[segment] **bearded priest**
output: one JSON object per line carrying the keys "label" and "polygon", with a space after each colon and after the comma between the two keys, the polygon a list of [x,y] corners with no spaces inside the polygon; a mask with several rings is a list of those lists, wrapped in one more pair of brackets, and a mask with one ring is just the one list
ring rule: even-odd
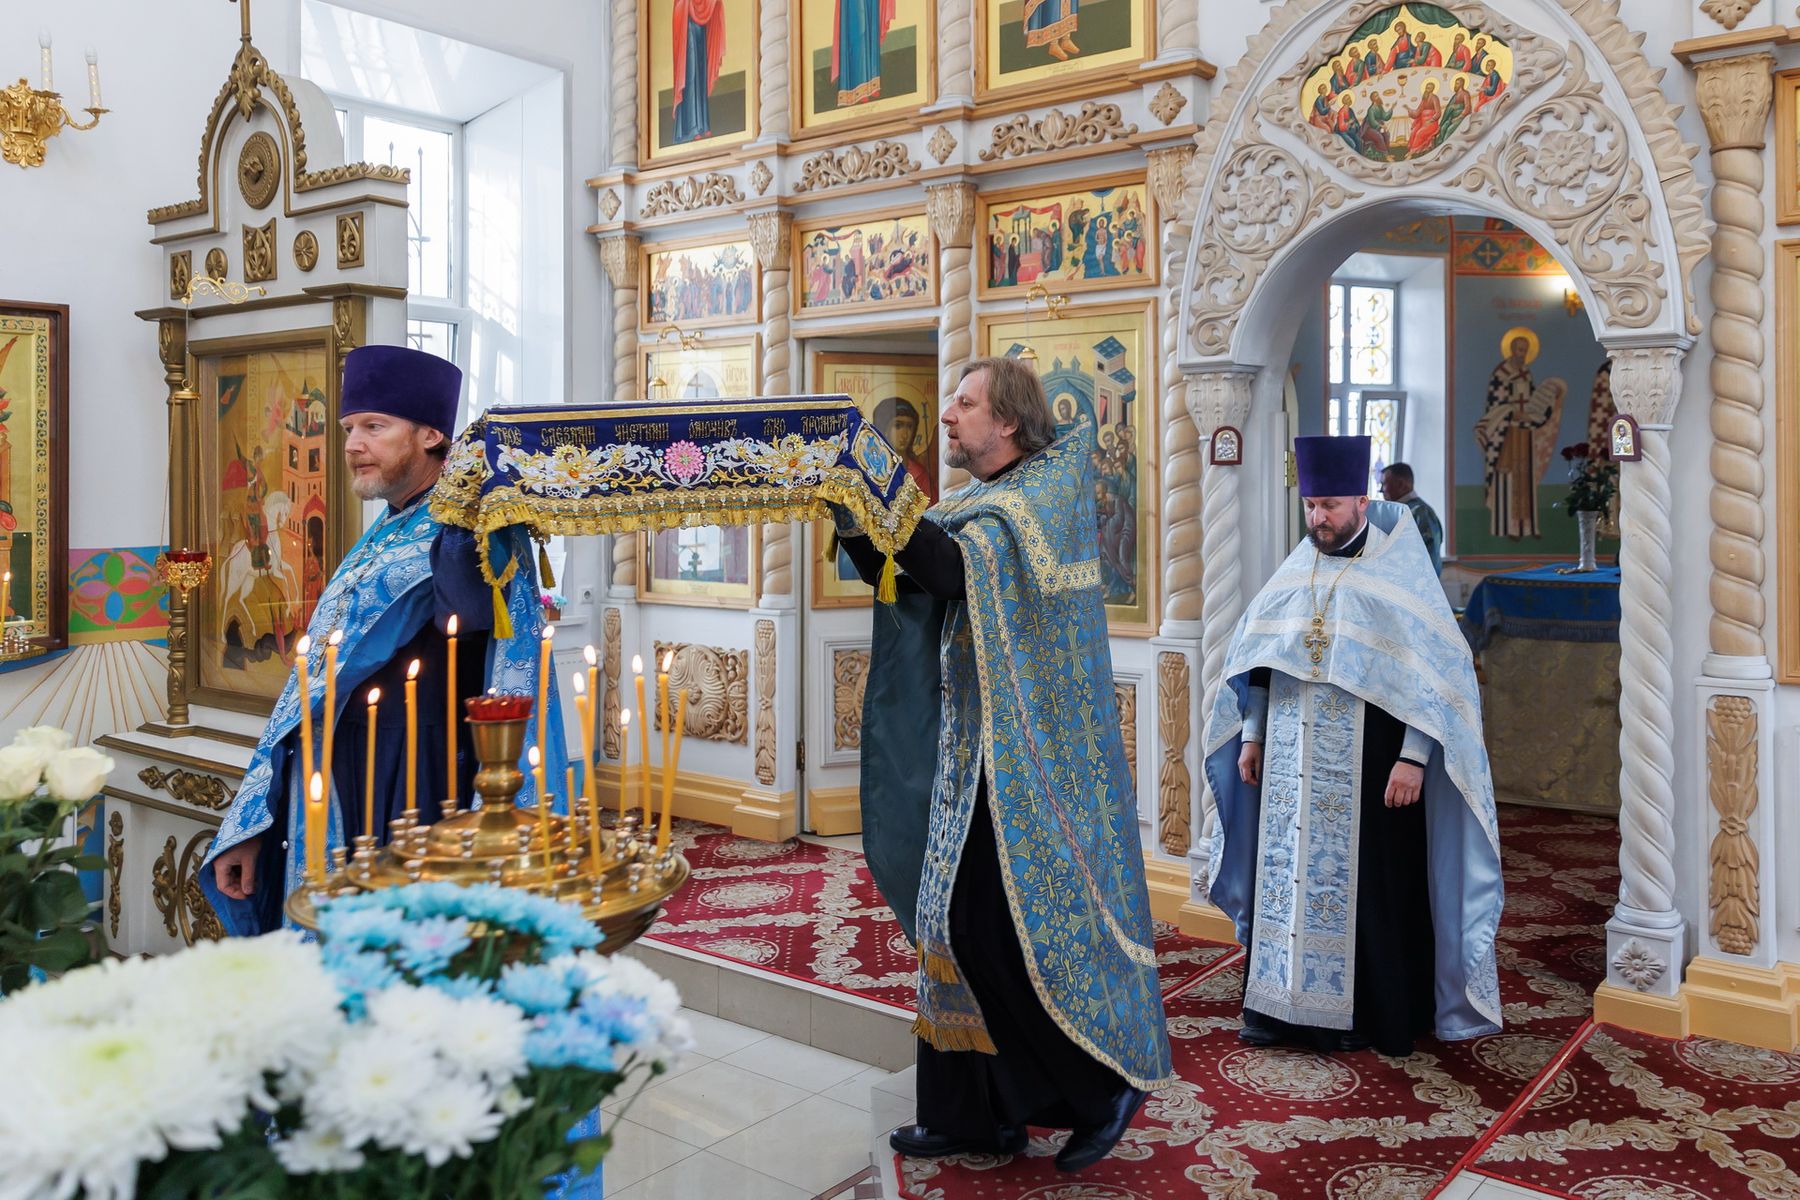
{"label": "bearded priest", "polygon": [[[450,792],[449,738],[457,738],[456,793],[468,803],[476,764],[464,723],[447,728],[448,624],[457,618],[458,696],[475,696],[491,685],[505,692],[537,695],[542,611],[527,536],[517,527],[494,534],[489,556],[497,573],[511,576],[504,595],[482,579],[473,535],[431,519],[428,498],[445,467],[461,389],[462,371],[442,358],[405,347],[368,345],[347,354],[339,410],[351,490],[362,501],[385,502],[386,508],[346,555],[315,604],[308,626],[313,765],[303,767],[300,688],[292,670],[208,855],[200,883],[229,934],[258,934],[281,926],[285,897],[302,881],[305,853],[304,787],[315,770],[329,779],[327,854],[364,833],[368,693],[379,686],[372,831],[379,839],[405,808],[407,794],[405,689],[409,665],[418,661],[416,792],[419,821],[435,823]],[[323,764],[326,649],[331,634],[339,632],[332,763]],[[562,779],[562,740],[552,680],[548,779]],[[521,803],[537,803],[528,772]],[[511,628],[490,636],[502,609]]]}
{"label": "bearded priest", "polygon": [[[1090,1167],[1113,1151],[1148,1092],[1168,1082],[1171,1071],[1131,776],[1116,708],[1094,512],[1095,423],[1090,415],[1058,431],[1040,379],[1029,365],[1008,357],[969,363],[942,416],[949,465],[968,469],[975,481],[931,509],[895,558],[902,571],[895,602],[877,609],[864,719],[861,799],[870,870],[920,954],[917,1007],[917,1122],[890,1135],[892,1148],[911,1157],[1024,1152],[1029,1125],[1072,1129],[1055,1162],[1065,1172]],[[838,535],[866,581],[877,579],[884,559],[838,509]],[[921,770],[920,759],[936,750],[935,771]]]}
{"label": "bearded priest", "polygon": [[1473,663],[1412,516],[1402,504],[1369,500],[1369,437],[1300,437],[1294,452],[1309,533],[1251,603],[1234,632],[1205,742],[1207,779],[1219,804],[1211,897],[1232,919],[1248,955],[1241,1039],[1253,1045],[1291,1044],[1320,1052],[1372,1047],[1388,1056],[1409,1056],[1419,1035],[1464,1040],[1502,1027],[1494,944],[1503,901],[1496,816]]}

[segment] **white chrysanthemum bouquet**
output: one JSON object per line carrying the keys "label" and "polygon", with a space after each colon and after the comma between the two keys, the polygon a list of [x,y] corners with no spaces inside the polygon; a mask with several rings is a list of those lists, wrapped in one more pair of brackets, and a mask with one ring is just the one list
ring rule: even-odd
{"label": "white chrysanthemum bouquet", "polygon": [[205,944],[166,958],[103,963],[0,1001],[0,1043],[11,1050],[6,1104],[0,1106],[0,1200],[52,1197],[249,1200],[256,1197],[537,1198],[598,1164],[610,1143],[592,1118],[604,1098],[662,1071],[690,1042],[674,987],[637,962],[593,953],[599,935],[573,907],[499,887],[420,884],[332,901],[321,914],[322,948],[291,933]]}
{"label": "white chrysanthemum bouquet", "polygon": [[95,946],[85,927],[93,905],[84,894],[77,872],[103,869],[99,856],[82,854],[80,845],[62,841],[68,818],[100,792],[115,763],[91,747],[74,748],[72,736],[60,729],[44,726],[21,730],[10,745],[0,749],[0,996],[25,987],[35,971],[60,972],[92,960]]}

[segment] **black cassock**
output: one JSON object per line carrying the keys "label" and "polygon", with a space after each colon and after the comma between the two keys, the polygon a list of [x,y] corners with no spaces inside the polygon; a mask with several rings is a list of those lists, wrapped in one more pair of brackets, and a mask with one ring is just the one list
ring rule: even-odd
{"label": "black cassock", "polygon": [[[998,1143],[1002,1127],[1090,1128],[1111,1119],[1115,1096],[1128,1086],[1121,1076],[1077,1046],[1047,1014],[1031,982],[1003,884],[984,774],[954,883],[949,911],[950,938],[963,979],[974,995],[998,1054],[939,1050],[921,1038],[917,1043],[916,1121],[936,1133],[983,1143]],[[936,525],[924,520],[895,560],[906,572],[896,582],[900,589],[924,591],[945,600],[960,600],[965,588],[961,548]],[[884,562],[881,555],[865,537],[844,537],[841,544],[865,581],[873,585]]]}
{"label": "black cassock", "polygon": [[[1423,799],[1405,807],[1389,808],[1384,799],[1390,773],[1400,758],[1406,726],[1382,708],[1365,704],[1362,752],[1363,780],[1356,887],[1354,1018],[1352,1034],[1386,1054],[1401,1057],[1411,1053],[1415,1037],[1432,1031],[1435,1013],[1434,980],[1435,957],[1428,882],[1426,819]],[[1269,1031],[1287,1041],[1331,1051],[1339,1044],[1343,1031],[1296,1025],[1246,1008],[1243,1013],[1246,1029]],[[1349,557],[1360,553],[1368,537],[1366,531],[1329,557]],[[1265,668],[1251,672],[1251,686],[1268,688],[1271,673]]]}

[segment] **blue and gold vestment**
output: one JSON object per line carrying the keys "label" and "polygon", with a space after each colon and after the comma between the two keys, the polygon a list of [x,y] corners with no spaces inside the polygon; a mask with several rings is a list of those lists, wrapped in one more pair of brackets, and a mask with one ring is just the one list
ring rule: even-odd
{"label": "blue and gold vestment", "polygon": [[966,591],[961,603],[907,603],[876,610],[877,651],[865,709],[865,745],[878,744],[897,719],[913,731],[912,752],[930,721],[883,709],[910,692],[883,686],[883,658],[929,654],[920,643],[935,636],[942,676],[936,705],[938,758],[926,815],[922,791],[891,775],[875,788],[865,760],[865,820],[892,835],[885,848],[870,843],[871,867],[920,947],[917,1035],[941,1050],[995,1050],[973,992],[963,980],[949,935],[950,898],[984,776],[1012,921],[1038,1001],[1061,1030],[1081,1049],[1141,1089],[1158,1087],[1172,1076],[1132,783],[1117,711],[1095,533],[1091,424],[1085,422],[1011,471],[953,494],[925,515],[953,538],[963,555]]}

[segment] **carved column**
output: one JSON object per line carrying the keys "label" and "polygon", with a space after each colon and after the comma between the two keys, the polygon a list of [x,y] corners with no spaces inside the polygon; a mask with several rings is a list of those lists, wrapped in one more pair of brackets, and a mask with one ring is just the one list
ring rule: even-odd
{"label": "carved column", "polygon": [[928,111],[968,107],[974,104],[974,54],[976,34],[973,3],[969,0],[936,0],[937,53],[936,60],[938,98]]}
{"label": "carved column", "polygon": [[758,142],[786,142],[790,136],[789,79],[789,0],[760,0],[760,81]]}
{"label": "carved column", "polygon": [[610,72],[612,118],[610,151],[612,170],[634,170],[637,165],[638,135],[638,0],[613,0],[612,53]]}
{"label": "carved column", "polygon": [[[1234,629],[1243,611],[1241,517],[1238,467],[1201,465],[1201,525],[1203,532],[1203,580],[1202,691],[1197,723],[1200,730],[1200,753],[1204,755],[1204,730],[1222,680],[1226,652]],[[1250,416],[1252,373],[1242,370],[1204,372],[1188,377],[1186,399],[1201,445],[1208,444],[1214,431],[1225,424],[1242,429]],[[1208,839],[1216,819],[1216,802],[1202,777],[1201,839]]]}
{"label": "carved column", "polygon": [[[972,292],[973,288],[973,267],[971,245],[974,231],[976,187],[973,183],[959,181],[925,188],[927,214],[939,246],[940,300],[938,347],[941,399],[953,395],[963,367],[974,357]],[[945,465],[942,471],[942,491],[947,492],[968,482],[968,472]],[[940,34],[942,30],[943,13],[940,7]]]}
{"label": "carved column", "polygon": [[1158,48],[1157,63],[1198,58],[1198,18],[1199,0],[1157,0],[1156,37]]}
{"label": "carved column", "polygon": [[[600,245],[603,265],[612,284],[613,316],[613,403],[630,403],[639,399],[638,295],[641,239],[634,235],[622,234],[601,238]],[[609,588],[615,595],[634,596],[638,577],[639,538],[630,534],[619,534],[612,537],[612,575]]]}
{"label": "carved column", "polygon": [[1613,398],[1619,411],[1640,421],[1642,460],[1621,465],[1621,747],[1623,764],[1620,777],[1621,901],[1608,925],[1608,984],[1651,997],[1673,997],[1678,987],[1684,954],[1684,922],[1675,905],[1674,756],[1671,521],[1668,422],[1679,394],[1681,349],[1670,347],[1610,349]]}
{"label": "carved column", "polygon": [[[171,480],[184,479],[188,473],[188,401],[193,395],[187,385],[186,319],[172,317],[158,322],[159,354],[165,370],[165,384],[168,390],[168,452]],[[170,621],[168,638],[167,725],[184,726],[190,723],[187,691],[188,601],[180,590],[172,587],[169,591]],[[197,540],[187,502],[187,489],[171,487],[170,529],[171,549],[193,544]]]}
{"label": "carved column", "polygon": [[1764,135],[1771,103],[1773,56],[1764,53],[1696,63],[1698,98],[1712,150],[1714,218],[1711,337],[1714,353],[1710,368],[1713,485],[1709,647],[1713,656],[1758,660],[1754,663],[1709,665],[1708,673],[1754,679],[1770,675],[1762,629],[1764,621],[1763,419],[1764,299]]}
{"label": "carved column", "polygon": [[[760,263],[763,293],[762,312],[763,355],[761,364],[760,393],[765,396],[783,396],[795,393],[792,365],[790,318],[792,300],[790,288],[791,214],[775,210],[749,214],[748,221],[750,241]],[[792,608],[795,602],[793,559],[793,522],[762,527],[760,607],[775,609]]]}
{"label": "carved column", "polygon": [[[1158,720],[1154,723],[1157,770],[1154,843],[1166,854],[1189,859],[1190,900],[1204,899],[1193,885],[1207,876],[1198,837],[1202,824],[1194,782],[1202,773],[1200,733],[1203,724],[1192,681],[1202,674],[1202,624],[1200,490],[1201,461],[1196,426],[1187,409],[1187,382],[1179,367],[1179,322],[1170,318],[1162,321],[1162,359],[1160,511],[1163,525],[1155,534],[1164,548],[1161,622],[1153,647],[1157,664]],[[1192,145],[1149,151],[1149,184],[1163,219],[1163,245],[1166,315],[1178,313],[1186,250],[1192,223],[1179,217],[1186,168],[1195,153]]]}

